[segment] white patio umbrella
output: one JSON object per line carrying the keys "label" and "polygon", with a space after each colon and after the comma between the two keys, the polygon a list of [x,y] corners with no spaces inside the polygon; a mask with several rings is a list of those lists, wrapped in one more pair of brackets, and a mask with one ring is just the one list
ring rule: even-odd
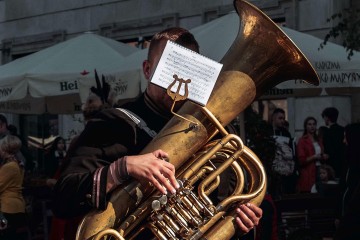
{"label": "white patio umbrella", "polygon": [[[105,80],[111,85],[112,90],[115,94],[114,100],[117,101],[124,99],[129,99],[137,97],[141,92],[145,91],[147,85],[147,81],[144,77],[142,70],[142,63],[147,57],[148,49],[142,49],[126,57],[124,61],[118,67],[111,70],[100,73],[98,73],[104,75]],[[89,84],[90,82],[85,79],[80,79],[80,90],[81,99],[85,99],[88,94]]]}
{"label": "white patio umbrella", "polygon": [[[300,49],[312,64],[319,76],[321,84],[317,87],[307,84],[300,80],[294,81],[287,81],[277,85],[277,88],[288,89],[317,88],[353,88],[360,87],[360,52],[355,52],[350,61],[347,57],[348,55],[344,47],[330,42],[327,43],[323,49],[318,49],[323,40],[310,35],[293,30],[285,27],[280,27],[286,34]],[[195,37],[199,43],[201,53],[217,61],[220,61],[234,41],[238,33],[240,20],[235,10],[226,15],[191,30]]]}
{"label": "white patio umbrella", "polygon": [[[95,86],[94,73],[94,69],[98,70],[99,75],[108,72],[113,72],[122,65],[126,56],[137,51],[137,48],[91,33],[84,33],[84,34],[22,58],[16,60],[4,65],[0,66],[0,112],[36,114],[41,114],[46,112],[55,114],[80,112],[81,108],[81,102],[79,93],[80,81],[86,83],[87,89],[84,91],[88,93],[90,86]],[[136,91],[137,86],[127,88],[130,90]]]}

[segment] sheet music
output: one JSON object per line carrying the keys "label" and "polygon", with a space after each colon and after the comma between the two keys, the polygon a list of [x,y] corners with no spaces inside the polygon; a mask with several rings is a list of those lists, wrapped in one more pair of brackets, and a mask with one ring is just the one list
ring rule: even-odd
{"label": "sheet music", "polygon": [[[152,77],[151,82],[166,89],[174,80],[173,75],[175,74],[180,78],[185,79],[183,80],[191,79],[191,81],[188,85],[189,92],[188,99],[205,106],[210,96],[222,67],[222,64],[210,59],[191,50],[183,47],[171,41],[168,41],[154,73]],[[178,83],[171,88],[172,92],[176,92],[178,87]],[[180,95],[184,95],[184,86],[181,86]]]}

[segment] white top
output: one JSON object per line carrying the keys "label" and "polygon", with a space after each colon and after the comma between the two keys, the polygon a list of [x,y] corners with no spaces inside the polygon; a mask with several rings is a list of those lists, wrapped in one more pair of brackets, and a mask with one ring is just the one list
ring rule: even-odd
{"label": "white top", "polygon": [[[321,148],[318,142],[313,142],[314,150],[315,148],[315,153],[316,155],[320,155],[321,153]],[[321,164],[319,160],[316,160],[315,164],[317,165],[315,166],[320,166]]]}
{"label": "white top", "polygon": [[[311,193],[317,193],[316,184],[314,184],[311,189]],[[339,183],[333,180],[330,180],[325,183],[323,184],[337,184]]]}

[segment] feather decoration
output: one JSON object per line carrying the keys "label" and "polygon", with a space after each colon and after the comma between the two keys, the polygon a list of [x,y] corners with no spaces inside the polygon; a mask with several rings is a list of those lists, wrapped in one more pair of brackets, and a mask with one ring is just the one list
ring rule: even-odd
{"label": "feather decoration", "polygon": [[101,100],[104,103],[108,103],[109,94],[111,89],[111,85],[106,82],[104,75],[102,75],[102,79],[101,83],[97,72],[95,68],[94,72],[95,72],[96,87],[92,86],[90,89],[90,91],[97,95]]}

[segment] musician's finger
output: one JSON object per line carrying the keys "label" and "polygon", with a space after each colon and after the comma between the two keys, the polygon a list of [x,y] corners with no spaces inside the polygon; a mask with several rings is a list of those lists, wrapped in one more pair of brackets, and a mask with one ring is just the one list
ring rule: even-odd
{"label": "musician's finger", "polygon": [[164,160],[163,165],[163,166],[170,170],[174,175],[175,173],[175,169],[174,165],[168,162],[165,162]]}
{"label": "musician's finger", "polygon": [[176,191],[175,189],[169,181],[162,173],[158,173],[155,177],[157,178],[160,183],[161,184],[169,191],[174,194]]}
{"label": "musician's finger", "polygon": [[162,150],[160,149],[159,149],[155,151],[154,150],[153,154],[155,157],[160,158],[168,158],[168,154]]}
{"label": "musician's finger", "polygon": [[237,218],[235,219],[239,228],[241,232],[246,233],[247,233],[252,229],[250,229],[246,226],[244,224],[240,218],[239,217],[235,217]]}
{"label": "musician's finger", "polygon": [[161,183],[154,177],[153,176],[150,180],[150,183],[156,188],[163,194],[167,194],[167,191]]}
{"label": "musician's finger", "polygon": [[246,206],[250,209],[251,209],[254,214],[256,218],[261,218],[263,213],[261,208],[260,208],[253,204],[249,203],[247,203]]}
{"label": "musician's finger", "polygon": [[[247,214],[246,214],[241,210],[239,209],[241,208],[237,208],[236,210],[238,217],[241,222],[245,227],[250,229],[254,227],[254,224]],[[242,230],[244,230],[243,228]]]}
{"label": "musician's finger", "polygon": [[[162,173],[163,171],[163,174],[174,188],[176,189],[180,187],[176,179],[173,171],[167,168],[163,168]],[[172,193],[174,193],[173,191]]]}

